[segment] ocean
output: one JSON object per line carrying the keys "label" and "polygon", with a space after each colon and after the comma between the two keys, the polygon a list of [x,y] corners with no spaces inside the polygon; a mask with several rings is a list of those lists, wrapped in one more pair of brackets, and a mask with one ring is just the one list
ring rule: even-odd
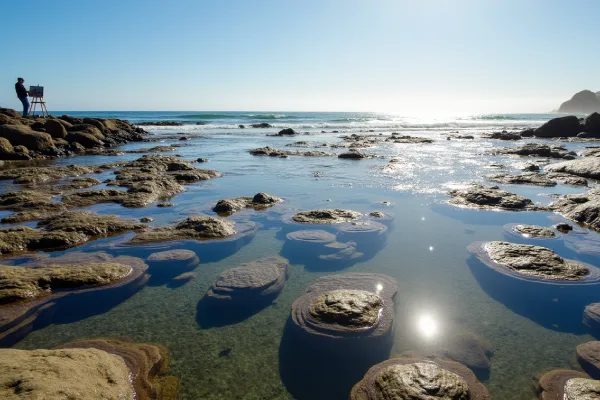
{"label": "ocean", "polygon": [[[194,271],[196,279],[178,288],[164,282],[149,284],[126,300],[105,310],[74,318],[54,318],[31,332],[14,347],[25,349],[53,347],[83,337],[125,337],[138,342],[161,343],[173,354],[169,372],[181,380],[181,399],[347,399],[348,383],[330,377],[354,374],[353,365],[336,365],[334,360],[325,360],[329,369],[309,383],[305,377],[323,363],[317,359],[295,359],[286,355],[298,344],[286,339],[291,305],[317,277],[347,272],[375,272],[393,277],[399,285],[391,357],[409,353],[427,354],[433,345],[458,334],[476,338],[493,349],[489,371],[477,374],[495,399],[533,400],[533,377],[550,369],[571,368],[576,345],[594,339],[579,322],[586,303],[600,300],[600,288],[592,285],[575,290],[543,283],[524,285],[498,277],[468,252],[466,247],[477,241],[503,240],[547,246],[566,258],[598,265],[600,234],[582,227],[553,239],[525,239],[508,232],[506,225],[521,223],[549,226],[567,220],[551,212],[504,212],[463,209],[447,205],[448,191],[475,183],[490,185],[486,175],[496,172],[520,173],[521,164],[532,159],[494,154],[496,149],[519,146],[526,142],[556,144],[534,138],[512,142],[487,139],[481,135],[504,130],[516,131],[539,126],[557,114],[494,114],[470,116],[414,117],[375,113],[225,112],[58,112],[52,114],[126,119],[132,122],[179,121],[183,126],[145,126],[153,143],[128,143],[120,150],[137,150],[158,145],[181,144],[173,153],[185,160],[205,158],[210,161],[195,166],[221,171],[224,177],[186,185],[186,191],[170,199],[174,207],[125,208],[117,204],[101,204],[86,208],[99,213],[137,219],[147,215],[153,217],[152,227],[170,224],[192,215],[216,215],[211,210],[218,200],[265,192],[283,198],[284,202],[266,210],[243,210],[228,218],[241,222],[254,222],[256,229],[248,240],[226,248],[215,242],[167,242],[154,247],[122,245],[132,234],[100,239],[67,251],[105,251],[115,255],[125,254],[145,258],[152,252],[173,249],[194,250],[201,261]],[[357,244],[361,256],[350,261],[327,264],[306,261],[306,255],[290,252],[286,234],[295,229],[324,229],[335,234],[335,226],[297,228],[286,222],[295,212],[320,208],[350,209],[365,214],[378,211],[390,216],[387,228],[377,245]],[[280,255],[290,259],[290,273],[284,289],[275,302],[242,320],[221,324],[208,323],[198,306],[211,284],[223,270],[269,255]],[[341,136],[356,134],[381,136],[393,133],[428,138],[432,143],[403,143],[381,142],[360,150],[371,157],[360,160],[345,160],[332,156],[314,157],[292,156],[286,158],[253,156],[247,151],[261,147],[295,150],[321,150],[335,154],[348,150],[335,148]],[[542,206],[561,194],[582,192],[586,189],[559,184],[554,187],[499,185]],[[94,165],[139,158],[141,154],[126,153],[119,155],[78,156],[47,162],[51,165],[83,164]],[[580,152],[590,143],[560,142],[569,150]],[[293,137],[272,136],[283,128],[292,128],[300,134]],[[468,357],[482,357],[480,347],[467,348]],[[272,125],[267,128],[251,128],[260,122]],[[97,177],[101,180],[111,176],[110,171]],[[16,186],[4,183],[3,192]],[[457,140],[456,135],[474,137]]]}

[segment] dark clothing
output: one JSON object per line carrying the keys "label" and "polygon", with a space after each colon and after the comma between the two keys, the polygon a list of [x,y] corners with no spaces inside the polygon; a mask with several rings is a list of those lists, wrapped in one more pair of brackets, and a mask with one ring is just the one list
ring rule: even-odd
{"label": "dark clothing", "polygon": [[15,85],[15,88],[17,95],[20,99],[24,97],[26,98],[27,96],[27,91],[24,86],[23,84],[17,82]]}
{"label": "dark clothing", "polygon": [[23,97],[20,97],[20,101],[22,102],[23,108],[23,117],[27,117],[28,115],[29,110],[30,106],[27,96]]}

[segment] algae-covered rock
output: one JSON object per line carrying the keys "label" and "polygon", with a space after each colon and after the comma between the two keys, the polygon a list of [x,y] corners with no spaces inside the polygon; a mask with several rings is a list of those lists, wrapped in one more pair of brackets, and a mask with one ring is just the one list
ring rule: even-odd
{"label": "algae-covered rock", "polygon": [[485,209],[496,209],[514,211],[532,211],[540,209],[531,200],[507,191],[501,190],[498,186],[488,187],[476,185],[466,190],[453,190],[448,193],[452,198],[448,203],[457,206]]}
{"label": "algae-covered rock", "polygon": [[372,367],[366,374],[363,379],[354,386],[350,395],[351,400],[410,399],[415,400],[490,400],[489,393],[468,368],[456,362],[435,359],[403,358],[395,358],[383,362]]}
{"label": "algae-covered rock", "polygon": [[137,400],[174,400],[178,398],[177,394],[179,383],[176,377],[168,375],[170,356],[168,350],[164,347],[156,344],[136,343],[106,338],[80,340],[57,347],[56,350],[69,349],[97,349],[116,356],[123,360],[129,371],[129,375],[134,394],[133,398]]}
{"label": "algae-covered rock", "polygon": [[94,348],[84,349],[33,350],[0,349],[0,397],[4,399],[43,399],[47,400],[70,399],[134,399],[134,391],[129,379],[130,372],[125,362],[121,357]]}
{"label": "algae-covered rock", "polygon": [[38,227],[42,227],[46,230],[50,231],[79,232],[91,236],[119,234],[128,231],[145,230],[145,226],[133,220],[124,220],[114,215],[101,215],[86,211],[69,211],[60,214],[51,216],[42,220],[38,223]]}
{"label": "algae-covered rock", "polygon": [[219,200],[213,208],[213,212],[228,214],[236,212],[246,208],[252,208],[258,210],[270,207],[283,201],[283,200],[277,197],[261,192],[252,197],[243,197],[231,199]]}
{"label": "algae-covered rock", "polygon": [[0,209],[23,212],[35,212],[39,213],[46,212],[53,212],[62,211],[66,209],[65,205],[53,201],[51,194],[41,191],[24,190],[20,191],[16,191],[6,192],[0,195]]}
{"label": "algae-covered rock", "polygon": [[311,224],[334,224],[351,221],[358,219],[361,215],[360,213],[351,210],[335,209],[324,209],[320,210],[305,211],[295,214],[292,218],[292,220],[298,223]]}
{"label": "algae-covered rock", "polygon": [[594,399],[594,397],[579,397],[584,393],[590,393],[589,389],[594,387],[596,381],[590,380],[588,375],[582,372],[570,370],[555,370],[546,373],[540,377],[536,389],[540,400],[583,400]]}
{"label": "algae-covered rock", "polygon": [[80,232],[70,232],[56,231],[52,232],[35,229],[23,226],[12,227],[0,229],[0,254],[7,254],[25,252],[27,251],[63,249],[76,246],[85,243],[90,237]]}
{"label": "algae-covered rock", "polygon": [[36,184],[46,182],[55,181],[67,177],[75,177],[86,174],[95,173],[100,173],[112,167],[110,165],[92,166],[68,165],[66,166],[40,167],[13,168],[0,171],[0,180],[13,180],[13,183],[22,184]]}
{"label": "algae-covered rock", "polygon": [[362,339],[368,342],[384,339],[391,334],[394,314],[394,301],[397,291],[397,287],[394,280],[384,275],[365,273],[350,273],[326,276],[318,279],[308,288],[306,294],[295,300],[292,306],[292,321],[300,330],[310,336],[333,339]]}
{"label": "algae-covered rock", "polygon": [[131,241],[132,244],[138,244],[162,241],[181,240],[189,239],[194,240],[221,239],[236,234],[235,223],[224,219],[206,216],[193,216],[171,227],[162,227],[138,233]]}
{"label": "algae-covered rock", "polygon": [[37,268],[29,268],[17,266],[0,266],[0,305],[24,300],[30,300],[50,294],[55,291],[89,286],[110,284],[128,275],[132,270],[131,266],[115,263],[89,263],[82,265],[54,265]]}
{"label": "algae-covered rock", "polygon": [[22,145],[26,147],[27,149],[39,152],[43,154],[54,154],[56,150],[52,137],[47,133],[34,131],[30,127],[23,125],[9,124],[0,125],[0,136],[10,141],[13,146]]}
{"label": "algae-covered rock", "polygon": [[583,281],[590,273],[590,268],[582,263],[566,260],[561,257],[552,250],[539,246],[528,245],[497,241],[493,241],[482,244],[474,244],[468,248],[480,258],[480,260],[492,267],[503,269],[518,276],[543,280],[576,281]]}

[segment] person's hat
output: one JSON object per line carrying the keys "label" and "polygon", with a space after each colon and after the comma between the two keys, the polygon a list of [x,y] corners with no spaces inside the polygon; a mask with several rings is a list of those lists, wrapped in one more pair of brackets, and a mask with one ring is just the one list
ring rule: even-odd
{"label": "person's hat", "polygon": [[20,80],[24,81],[24,79],[20,77],[18,77],[18,80]]}

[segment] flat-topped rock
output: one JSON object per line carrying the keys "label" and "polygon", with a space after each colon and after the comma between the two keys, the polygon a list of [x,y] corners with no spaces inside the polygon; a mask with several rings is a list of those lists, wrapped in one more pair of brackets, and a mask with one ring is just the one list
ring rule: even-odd
{"label": "flat-topped rock", "polygon": [[540,186],[547,187],[551,187],[556,186],[557,182],[550,179],[546,176],[542,174],[536,173],[527,173],[515,175],[503,173],[499,173],[497,174],[493,174],[487,175],[487,179],[491,181],[506,184],[522,184]]}
{"label": "flat-topped rock", "polygon": [[589,374],[592,378],[596,379],[600,379],[600,341],[590,341],[577,346],[577,360],[585,372]]}
{"label": "flat-topped rock", "polygon": [[102,215],[87,211],[76,210],[65,212],[42,219],[37,226],[47,231],[78,232],[89,236],[110,235],[119,234],[124,232],[144,230],[147,227],[133,220],[125,220],[113,215]]}
{"label": "flat-topped rock", "polygon": [[585,157],[578,159],[552,164],[545,167],[545,170],[551,172],[560,172],[578,176],[580,177],[592,179],[600,179],[600,157]]}
{"label": "flat-topped rock", "polygon": [[0,209],[21,212],[35,212],[39,213],[46,212],[58,212],[66,209],[65,205],[53,201],[53,195],[43,191],[25,190],[20,191],[14,191],[6,192],[0,195]]}
{"label": "flat-topped rock", "polygon": [[270,302],[279,295],[284,286],[288,276],[288,260],[279,256],[269,256],[234,267],[223,271],[210,287],[205,296],[206,300],[229,306],[254,306]]}
{"label": "flat-topped rock", "polygon": [[562,184],[574,186],[588,186],[588,181],[584,178],[568,174],[569,173],[552,172],[548,172],[544,175],[548,178]]}
{"label": "flat-topped rock", "polygon": [[321,151],[299,151],[283,150],[272,148],[266,145],[266,147],[249,150],[250,155],[260,156],[279,157],[284,158],[290,156],[306,156],[311,157],[328,156],[332,156],[335,154]]}
{"label": "flat-topped rock", "polygon": [[[129,371],[129,380],[133,390],[133,398],[137,400],[172,400],[178,397],[179,380],[175,377],[167,375],[171,356],[165,347],[155,344],[137,343],[107,338],[98,338],[75,341],[58,347],[55,350],[72,349],[96,349],[118,357],[123,360]],[[87,399],[92,397],[83,396]]]}
{"label": "flat-topped rock", "polygon": [[8,169],[0,171],[0,180],[11,180],[15,183],[20,184],[36,184],[55,181],[68,177],[76,177],[87,174],[96,173],[100,173],[110,168],[110,165],[91,166],[73,165],[60,166],[38,167],[31,167]]}
{"label": "flat-topped rock", "polygon": [[337,241],[336,240],[336,235],[322,230],[299,230],[287,234],[286,237],[289,240],[295,241],[307,244],[311,244],[322,245]]}
{"label": "flat-topped rock", "polygon": [[138,244],[164,241],[181,240],[197,240],[222,239],[236,234],[235,223],[225,219],[207,216],[192,216],[170,227],[162,227],[156,228],[139,233],[131,240],[130,244]]}
{"label": "flat-topped rock", "polygon": [[507,191],[501,190],[498,186],[488,187],[479,185],[475,185],[467,190],[453,190],[448,193],[452,198],[448,203],[458,206],[482,209],[496,209],[514,211],[533,211],[541,209],[530,200]]}
{"label": "flat-topped rock", "polygon": [[[31,331],[37,318],[47,312],[56,313],[59,317],[68,316],[69,308],[78,297],[94,291],[94,297],[88,297],[85,303],[85,310],[92,316],[99,305],[101,309],[111,304],[116,305],[132,294],[146,283],[148,266],[139,258],[128,256],[115,257],[103,252],[90,253],[73,252],[57,257],[51,257],[46,253],[23,256],[17,265],[0,266],[0,344],[9,345]],[[60,315],[65,303],[64,311],[68,314]]]}
{"label": "flat-topped rock", "polygon": [[575,152],[570,152],[563,146],[534,143],[528,143],[520,147],[499,149],[494,151],[495,154],[520,155],[520,156],[541,157],[556,158],[567,159],[575,159]]}
{"label": "flat-topped rock", "polygon": [[363,379],[354,386],[350,395],[350,400],[412,399],[417,400],[490,400],[489,393],[470,370],[461,364],[455,362],[435,359],[407,358],[395,358],[383,362],[374,366],[368,370]]}
{"label": "flat-topped rock", "polygon": [[[553,251],[544,247],[496,241],[481,243],[473,243],[468,249],[477,256],[484,263],[497,270],[521,277],[552,281],[584,281],[590,274],[590,267],[585,264],[564,259]],[[595,272],[593,278],[598,279]]]}
{"label": "flat-topped rock", "polygon": [[374,340],[384,338],[390,335],[393,326],[394,310],[394,299],[397,293],[397,285],[393,279],[381,274],[359,273],[342,274],[326,276],[318,279],[308,288],[306,293],[294,301],[291,312],[292,320],[296,327],[310,336],[333,339],[357,339]]}
{"label": "flat-topped rock", "polygon": [[600,334],[600,303],[593,303],[586,306],[584,310],[583,319],[583,324],[590,328],[591,331],[595,334]]}
{"label": "flat-topped rock", "polygon": [[292,220],[298,223],[311,224],[334,224],[351,221],[358,219],[361,215],[360,213],[351,210],[337,209],[324,209],[320,210],[305,211],[295,214],[292,218]]}
{"label": "flat-topped rock", "polygon": [[40,399],[55,400],[68,398],[89,399],[133,399],[135,395],[133,388],[129,380],[130,371],[121,357],[94,348],[86,349],[34,350],[0,349],[0,397],[4,399]]}
{"label": "flat-topped rock", "polygon": [[593,189],[583,194],[565,195],[560,199],[553,202],[548,206],[550,209],[573,221],[586,225],[593,229],[600,230],[600,191]]}
{"label": "flat-topped rock", "polygon": [[521,224],[517,224],[512,227],[513,231],[526,238],[552,238],[556,236],[553,230],[549,228],[531,225]]}
{"label": "flat-topped rock", "polygon": [[590,400],[597,397],[585,397],[587,393],[593,393],[594,387],[597,387],[598,381],[589,380],[589,376],[582,372],[570,370],[554,370],[543,375],[539,380],[537,387],[536,387],[540,400]]}
{"label": "flat-topped rock", "polygon": [[243,197],[231,199],[219,200],[213,208],[213,211],[219,213],[228,213],[228,214],[236,212],[246,208],[252,208],[256,210],[259,210],[267,208],[277,204],[283,201],[281,198],[261,192],[252,197]]}
{"label": "flat-topped rock", "polygon": [[154,262],[197,262],[198,258],[194,251],[182,249],[176,250],[171,250],[153,253],[147,258],[147,261]]}
{"label": "flat-topped rock", "polygon": [[71,232],[59,231],[47,231],[35,229],[24,226],[15,226],[17,227],[4,228],[0,229],[0,254],[10,254],[41,250],[52,250],[69,248],[80,245],[88,241],[89,237],[84,233],[72,231]]}
{"label": "flat-topped rock", "polygon": [[184,273],[189,272],[194,269],[199,265],[200,261],[198,257],[194,251],[182,249],[176,249],[152,253],[146,260],[149,265],[149,271],[151,275],[149,285],[155,285],[162,284],[173,279],[177,276]]}

